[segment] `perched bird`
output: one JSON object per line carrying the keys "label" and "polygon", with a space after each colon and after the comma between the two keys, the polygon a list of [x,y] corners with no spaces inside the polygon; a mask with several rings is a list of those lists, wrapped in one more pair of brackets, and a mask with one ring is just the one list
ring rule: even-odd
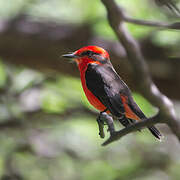
{"label": "perched bird", "polygon": [[[81,48],[73,53],[63,55],[63,57],[68,58],[75,60],[78,66],[80,73],[81,80],[83,89],[86,96],[91,105],[101,112],[106,112],[116,117],[122,124],[122,125],[126,127],[132,123],[142,120],[146,120],[146,117],[136,103],[133,98],[130,90],[128,87],[118,74],[117,74],[110,61],[110,58],[108,52],[102,48],[97,46],[89,46]],[[156,138],[161,139],[161,134],[154,125],[150,127],[148,127],[150,131]]]}

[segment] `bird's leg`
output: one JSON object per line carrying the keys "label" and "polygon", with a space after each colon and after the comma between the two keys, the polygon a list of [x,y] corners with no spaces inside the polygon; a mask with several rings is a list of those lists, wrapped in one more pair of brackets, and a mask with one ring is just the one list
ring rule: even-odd
{"label": "bird's leg", "polygon": [[97,121],[99,129],[99,134],[101,138],[104,138],[105,136],[104,129],[104,125],[101,120],[100,118],[100,114],[97,119]]}
{"label": "bird's leg", "polygon": [[105,124],[103,119],[101,118],[102,114],[103,113],[107,111],[107,107],[104,111],[100,112],[99,116],[97,117],[97,121],[99,129],[99,134],[101,138],[104,138],[105,137],[104,130],[104,126]]}
{"label": "bird's leg", "polygon": [[123,114],[120,118],[119,116],[118,119],[123,126],[126,127],[132,124],[132,121],[130,119],[126,118],[127,117]]}
{"label": "bird's leg", "polygon": [[101,111],[98,117],[97,116],[97,121],[99,129],[99,134],[101,138],[104,138],[105,137],[104,130],[104,123],[101,119]]}
{"label": "bird's leg", "polygon": [[113,120],[113,118],[105,112],[101,112],[99,116],[101,120],[101,123],[103,120],[103,124],[105,121],[108,127],[108,130],[110,133],[111,136],[115,131]]}

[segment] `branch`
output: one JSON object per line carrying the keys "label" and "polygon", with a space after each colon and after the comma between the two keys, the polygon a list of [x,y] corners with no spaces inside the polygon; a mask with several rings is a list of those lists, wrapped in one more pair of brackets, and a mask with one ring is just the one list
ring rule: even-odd
{"label": "branch", "polygon": [[[134,81],[136,81],[138,87],[138,91],[144,95],[153,105],[159,108],[159,118],[158,122],[165,123],[170,127],[173,132],[177,137],[180,142],[180,123],[175,114],[174,108],[172,103],[166,96],[162,94],[153,82],[149,73],[148,67],[142,54],[140,48],[138,44],[130,34],[124,24],[124,13],[122,9],[118,7],[114,0],[102,0],[102,2],[105,6],[107,11],[108,19],[111,26],[118,38],[126,50],[129,61],[131,64],[133,69]],[[131,127],[134,131],[135,128]],[[120,135],[118,136],[121,136],[120,130]],[[128,133],[131,132],[130,130]],[[125,131],[124,129],[123,132]],[[117,137],[117,132],[116,135]]]}
{"label": "branch", "polygon": [[118,7],[120,12],[119,11],[120,15],[120,16],[124,22],[131,23],[139,25],[154,27],[157,27],[167,29],[175,29],[179,30],[180,28],[180,22],[170,23],[170,24],[166,22],[162,22],[154,21],[144,20],[136,19],[132,18],[125,14],[124,9],[120,7]]}
{"label": "branch", "polygon": [[124,16],[124,21],[126,21],[126,22],[135,24],[140,25],[154,27],[158,27],[168,29],[175,29],[179,30],[180,28],[180,22],[177,22],[169,24],[165,22],[158,22],[143,20],[138,19],[134,19],[125,15]]}
{"label": "branch", "polygon": [[136,123],[132,124],[127,127],[123,129],[118,131],[114,131],[110,136],[108,140],[107,140],[102,144],[103,146],[107,145],[112,142],[115,141],[119,140],[122,137],[132,132],[138,131],[143,128],[145,128],[149,126],[149,127],[161,121],[159,120],[161,119],[158,113],[156,116],[152,117],[142,121],[140,121]]}
{"label": "branch", "polygon": [[179,17],[180,13],[180,11],[176,4],[177,3],[173,0],[154,0],[157,5],[160,6],[164,6],[168,8],[168,9],[174,13]]}

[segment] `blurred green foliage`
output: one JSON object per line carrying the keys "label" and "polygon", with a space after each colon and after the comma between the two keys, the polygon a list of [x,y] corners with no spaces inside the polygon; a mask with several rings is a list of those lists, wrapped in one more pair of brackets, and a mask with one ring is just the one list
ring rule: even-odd
{"label": "blurred green foliage", "polygon": [[7,76],[6,75],[4,64],[3,65],[2,61],[0,61],[0,87],[3,87],[5,84]]}
{"label": "blurred green foliage", "polygon": [[[87,22],[92,24],[95,33],[99,36],[109,39],[116,39],[115,35],[111,29],[108,25],[106,18],[106,13],[104,8],[102,5],[100,0],[82,1],[84,0],[44,0],[46,1],[38,0],[14,0],[12,4],[8,1],[0,1],[0,13],[1,17],[13,17],[21,12],[25,12],[30,15],[30,17],[36,20],[41,19],[42,21],[47,19],[52,20],[59,22],[70,23],[82,23]],[[145,1],[139,0],[133,0],[135,1],[127,0],[117,0],[118,3],[124,7],[128,15],[132,17],[146,20],[163,21],[168,22],[171,17],[167,16],[156,6],[155,7],[154,1],[146,0]],[[175,39],[179,44],[180,39],[179,32],[175,33],[170,31],[159,31],[157,35],[154,36],[154,40],[161,44],[167,44],[171,43]],[[146,27],[129,24],[127,25],[133,36],[137,38],[141,38],[150,33],[154,33],[153,28],[148,28]],[[173,20],[178,20],[178,17]]]}
{"label": "blurred green foliage", "polygon": [[[162,174],[177,179],[178,175],[179,159],[174,159],[180,148],[178,144],[176,146],[177,152],[170,153],[171,146],[170,142],[177,141],[171,137],[168,141],[166,137],[164,142],[160,143],[146,130],[128,135],[112,145],[105,147],[100,147],[102,141],[98,135],[98,128],[96,122],[96,116],[92,115],[88,115],[84,112],[73,112],[72,115],[66,117],[62,116],[68,109],[83,106],[89,108],[89,104],[84,96],[82,98],[82,89],[79,79],[60,75],[54,78],[47,78],[41,73],[31,70],[13,67],[11,65],[11,75],[12,79],[10,84],[13,88],[13,94],[20,93],[20,97],[23,94],[24,104],[20,103],[22,99],[16,98],[16,106],[19,105],[21,116],[14,113],[8,108],[8,104],[13,104],[14,98],[10,96],[4,107],[8,113],[13,113],[13,117],[20,117],[25,125],[21,128],[1,131],[0,141],[2,145],[0,151],[0,176],[5,177],[6,174],[13,176],[15,172],[19,174],[25,179],[35,180],[42,179],[62,179],[60,180],[81,179],[96,180],[100,179],[109,180],[120,179],[124,180],[131,179],[139,179],[148,180],[150,176],[152,179],[164,179]],[[39,114],[34,113],[34,115],[29,117],[25,115],[29,109],[24,109],[24,105],[33,103],[29,100],[29,96],[33,99],[35,98],[34,89],[37,89],[40,96],[35,102],[41,106],[39,107],[44,113],[48,113],[45,118]],[[149,116],[155,113],[155,110],[143,97],[134,92],[134,97],[136,101],[145,113]],[[1,72],[1,76],[8,77],[9,67],[1,62],[0,68],[6,68]],[[8,122],[9,116],[2,118],[1,122]],[[116,121],[116,128],[119,129],[123,127]],[[26,77],[26,82],[20,77]]]}
{"label": "blurred green foliage", "polygon": [[[146,130],[128,135],[117,142],[104,148],[100,146],[103,141],[98,135],[98,128],[96,122],[95,110],[88,103],[83,93],[79,79],[60,75],[53,76],[47,75],[25,68],[21,68],[6,64],[0,61],[0,88],[2,91],[0,98],[0,123],[8,123],[10,120],[15,122],[18,120],[22,125],[12,128],[2,128],[0,139],[1,146],[0,151],[0,179],[13,179],[17,173],[24,179],[31,180],[37,180],[41,179],[46,180],[102,180],[160,180],[169,179],[178,180],[180,176],[179,172],[180,164],[180,159],[179,155],[180,147],[176,139],[170,135],[167,135],[162,143],[157,142],[151,134]],[[106,13],[104,8],[99,0],[84,1],[82,0],[13,0],[13,2],[7,0],[5,1],[0,1],[0,16],[3,18],[12,18],[20,12],[26,12],[33,20],[53,20],[59,23],[82,23],[87,22],[92,24],[95,34],[108,39],[116,39],[106,20]],[[117,1],[126,8],[128,14],[136,18],[167,21],[169,19],[164,14],[152,5],[151,1],[133,0],[121,0]],[[173,45],[180,42],[180,34],[173,31],[159,31],[155,33],[153,29],[132,25],[128,25],[129,30],[137,38],[143,38],[146,34],[156,33],[152,40],[162,45]],[[133,94],[136,101],[147,116],[153,115],[157,110],[152,107],[142,96],[134,92]],[[84,111],[71,112],[65,113],[70,109],[76,109],[76,107],[88,109],[89,115]],[[122,128],[118,122],[116,122],[116,129]],[[166,129],[162,130],[166,135]],[[106,132],[106,139],[108,136],[108,132]]]}

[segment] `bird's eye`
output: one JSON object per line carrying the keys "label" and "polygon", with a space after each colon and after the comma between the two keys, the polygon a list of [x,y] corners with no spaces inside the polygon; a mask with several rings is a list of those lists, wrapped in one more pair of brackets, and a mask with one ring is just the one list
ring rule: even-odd
{"label": "bird's eye", "polygon": [[81,56],[92,56],[94,53],[93,52],[88,50],[89,51],[85,51],[81,53]]}

